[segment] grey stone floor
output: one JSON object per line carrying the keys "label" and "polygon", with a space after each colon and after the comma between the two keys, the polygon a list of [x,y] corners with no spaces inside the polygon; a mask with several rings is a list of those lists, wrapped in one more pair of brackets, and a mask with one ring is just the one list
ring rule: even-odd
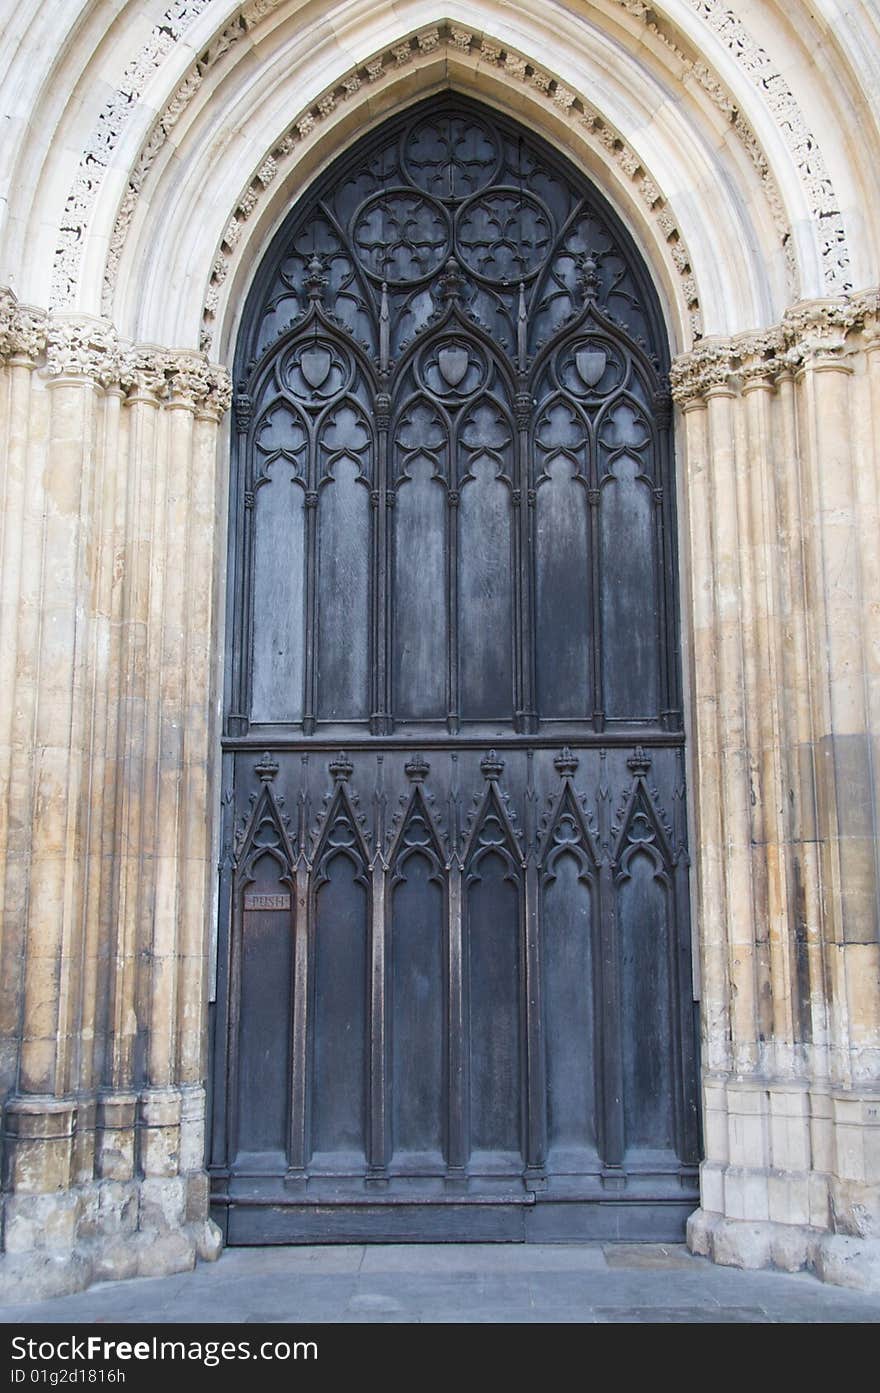
{"label": "grey stone floor", "polygon": [[216,1264],[200,1264],[193,1272],[167,1277],[101,1284],[76,1295],[0,1309],[1,1322],[206,1322],[230,1324],[257,1322],[677,1322],[681,1323],[880,1322],[880,1298],[823,1284],[810,1275],[743,1271],[717,1267],[675,1245],[626,1244],[584,1245],[407,1245],[228,1249]]}

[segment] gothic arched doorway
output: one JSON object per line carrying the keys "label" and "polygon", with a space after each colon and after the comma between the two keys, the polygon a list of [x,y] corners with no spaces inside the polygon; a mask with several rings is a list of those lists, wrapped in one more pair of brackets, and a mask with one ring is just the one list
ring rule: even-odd
{"label": "gothic arched doorway", "polygon": [[671,449],[666,340],[653,286],[624,228],[582,176],[535,136],[477,104],[450,94],[397,116],[343,155],[291,212],[254,279],[237,351],[224,770],[224,844],[211,1167],[214,1211],[231,1242],[680,1236],[696,1197],[697,1134]]}

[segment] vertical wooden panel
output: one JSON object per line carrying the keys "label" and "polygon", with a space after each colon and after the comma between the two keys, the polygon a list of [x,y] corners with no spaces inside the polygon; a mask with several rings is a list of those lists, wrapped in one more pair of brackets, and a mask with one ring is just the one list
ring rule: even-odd
{"label": "vertical wooden panel", "polygon": [[393,661],[394,667],[394,714],[397,719],[444,719],[447,709],[448,625],[445,578],[446,534],[446,503],[444,485],[431,478],[433,463],[423,457],[409,463],[411,479],[403,483],[397,493],[394,513]]}
{"label": "vertical wooden panel", "polygon": [[517,1153],[521,1146],[521,1063],[520,992],[521,988],[519,902],[517,887],[510,879],[505,859],[491,851],[480,858],[477,879],[472,879],[467,892],[468,932],[470,1067],[470,1153]]}
{"label": "vertical wooden panel", "polygon": [[391,968],[392,1133],[395,1162],[405,1159],[402,1153],[417,1153],[438,1163],[442,1160],[445,1057],[444,895],[426,855],[409,855],[404,866],[405,879],[395,887],[393,898]]}
{"label": "vertical wooden panel", "polygon": [[550,477],[538,488],[536,503],[536,539],[537,622],[535,631],[538,708],[542,718],[588,717],[592,709],[590,662],[592,636],[588,505],[585,488],[573,477],[574,466],[566,457],[558,457],[546,467]]}
{"label": "vertical wooden panel", "polygon": [[596,1150],[594,1053],[593,912],[591,887],[583,880],[580,860],[571,852],[555,858],[552,875],[544,889],[542,926],[543,948],[543,988],[547,1085],[548,1141],[551,1169],[565,1169],[576,1164],[579,1152]]}
{"label": "vertical wooden panel", "polygon": [[464,485],[461,495],[459,545],[459,634],[461,713],[464,719],[510,718],[513,707],[513,574],[511,548],[511,511],[509,489],[496,475],[497,467],[489,457],[479,457],[469,466],[475,478]]}
{"label": "vertical wooden panel", "polygon": [[317,674],[319,719],[331,720],[364,720],[369,715],[370,551],[370,507],[368,490],[358,480],[358,468],[350,458],[341,458],[334,467],[333,478],[320,492],[318,515],[318,631]]}
{"label": "vertical wooden panel", "polygon": [[328,880],[319,888],[316,899],[315,947],[314,1050],[311,1108],[313,1152],[340,1170],[353,1164],[364,1167],[366,1150],[367,1020],[368,924],[366,887],[358,881],[358,872],[348,855],[336,854],[327,865]]}
{"label": "vertical wooden panel", "polygon": [[[277,1153],[279,1161],[287,1149],[292,958],[292,916],[290,910],[243,909],[240,972],[240,1021],[238,1047],[238,1128],[239,1150],[249,1153]],[[272,855],[264,855],[255,863],[252,883],[247,886],[246,896],[289,896],[290,886],[281,880],[278,863]]]}
{"label": "vertical wooden panel", "polygon": [[464,984],[462,907],[463,903],[462,873],[454,861],[449,871],[447,916],[448,982],[447,1020],[448,1024],[448,1071],[447,1075],[449,1100],[448,1115],[447,1152],[448,1173],[451,1178],[460,1180],[464,1174],[467,1155],[467,1121],[465,1087],[465,1077],[467,1065],[464,1020]]}
{"label": "vertical wooden panel", "polygon": [[[229,737],[247,734],[247,716],[281,726],[258,737],[275,761],[287,859],[297,863],[296,959],[279,938],[255,978],[247,951],[232,963],[232,1009],[249,1018],[243,1041],[242,1121],[261,1148],[277,1151],[287,1123],[289,1167],[254,1183],[250,1161],[215,1180],[235,1199],[262,1191],[268,1207],[239,1210],[235,1234],[365,1237],[453,1235],[497,1224],[496,1234],[559,1232],[594,1209],[597,1194],[635,1201],[633,1225],[654,1197],[685,1207],[678,1161],[692,1152],[682,1085],[692,1068],[676,1032],[686,1028],[686,963],[676,958],[687,890],[662,828],[672,819],[668,744],[680,737],[674,689],[675,634],[665,617],[674,595],[661,376],[666,359],[658,315],[622,230],[552,153],[489,112],[462,114],[444,101],[385,130],[324,181],[319,204],[302,204],[266,265],[237,364],[241,469],[236,528],[241,586],[231,592],[231,684],[244,698],[229,706]],[[237,742],[229,827],[248,826],[255,780],[272,776]],[[291,293],[302,318],[253,366],[259,326],[276,333]],[[607,750],[594,748],[606,722],[642,720],[629,759],[612,733]],[[624,816],[617,813],[625,768],[641,771]],[[655,875],[652,847],[676,882],[675,896]],[[632,797],[644,803],[655,837],[632,817]],[[284,1052],[265,1059],[266,1022]],[[240,1077],[232,1060],[229,1095],[235,1117]],[[267,1015],[257,989],[278,994]],[[408,741],[387,740],[399,721]],[[654,369],[631,341],[646,342]]]}
{"label": "vertical wooden panel", "polygon": [[253,645],[251,719],[255,721],[300,721],[303,714],[304,678],[304,508],[302,488],[290,481],[289,466],[281,459],[273,467],[273,477],[256,491],[254,507]]}
{"label": "vertical wooden panel", "polygon": [[634,459],[624,455],[615,462],[612,479],[602,488],[600,508],[601,578],[604,708],[609,717],[634,718],[656,716],[659,708],[658,641],[658,611],[654,551],[654,501],[650,487],[636,476],[640,467]]}
{"label": "vertical wooden panel", "polygon": [[647,853],[638,852],[627,861],[627,877],[618,884],[618,922],[621,962],[621,1010],[623,1023],[623,1071],[625,1132],[628,1152],[635,1148],[660,1149],[674,1146],[674,1126],[671,1033],[677,1024],[671,1019],[666,886],[656,878],[654,861]]}

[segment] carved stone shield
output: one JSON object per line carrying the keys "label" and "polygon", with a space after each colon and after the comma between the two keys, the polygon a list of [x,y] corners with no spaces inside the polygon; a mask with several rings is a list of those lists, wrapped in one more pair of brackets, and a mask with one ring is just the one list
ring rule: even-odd
{"label": "carved stone shield", "polygon": [[318,346],[309,348],[303,352],[300,358],[300,365],[303,376],[310,387],[317,389],[324,383],[330,371],[332,360],[330,351],[323,347]]}
{"label": "carved stone shield", "polygon": [[438,354],[438,363],[442,376],[450,387],[455,388],[462,382],[468,369],[469,359],[467,351],[464,347],[450,347],[443,347]]}
{"label": "carved stone shield", "polygon": [[607,367],[607,354],[602,350],[581,350],[576,353],[575,358],[578,373],[586,385],[591,388],[596,387]]}

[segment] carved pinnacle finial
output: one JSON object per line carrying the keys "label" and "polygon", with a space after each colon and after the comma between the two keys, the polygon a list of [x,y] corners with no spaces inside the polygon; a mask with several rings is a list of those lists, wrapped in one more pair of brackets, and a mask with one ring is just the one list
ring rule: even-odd
{"label": "carved pinnacle finial", "polygon": [[573,776],[579,764],[579,757],[573,753],[570,747],[566,746],[554,759],[554,766],[561,777],[569,777]]}
{"label": "carved pinnacle finial", "polygon": [[480,768],[484,778],[490,782],[494,782],[498,780],[505,766],[505,761],[497,753],[496,749],[490,749],[487,755],[483,757],[480,763]]}
{"label": "carved pinnacle finial", "polygon": [[628,767],[634,775],[643,775],[647,774],[651,767],[652,761],[650,755],[648,755],[642,746],[638,745],[631,756],[626,761]]}
{"label": "carved pinnacle finial", "polygon": [[255,766],[255,771],[262,782],[266,783],[272,781],[278,772],[279,766],[277,760],[273,758],[269,751],[265,751],[260,760]]}
{"label": "carved pinnacle finial", "polygon": [[346,783],[353,772],[353,765],[343,749],[337,757],[329,765],[329,771],[336,784]]}
{"label": "carved pinnacle finial", "polygon": [[310,301],[321,302],[328,280],[321,257],[315,252],[309,261],[304,282]]}
{"label": "carved pinnacle finial", "polygon": [[578,269],[578,280],[583,299],[585,303],[597,298],[599,287],[598,266],[594,253],[587,253],[580,258]]}
{"label": "carved pinnacle finial", "polygon": [[464,285],[464,280],[458,263],[454,257],[450,257],[447,261],[439,282],[441,294],[444,299],[454,301],[460,298]]}
{"label": "carved pinnacle finial", "polygon": [[430,769],[430,765],[422,756],[416,755],[405,764],[405,774],[413,783],[420,783],[424,781]]}

